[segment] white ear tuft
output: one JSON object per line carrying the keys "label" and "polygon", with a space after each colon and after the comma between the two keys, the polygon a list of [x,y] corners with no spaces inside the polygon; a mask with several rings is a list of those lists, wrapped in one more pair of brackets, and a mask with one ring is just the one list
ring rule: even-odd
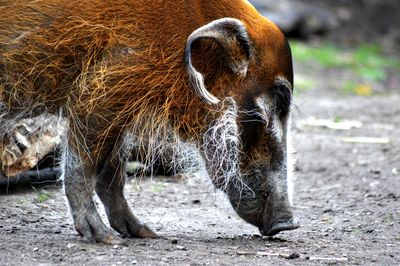
{"label": "white ear tuft", "polygon": [[[226,53],[226,59],[233,73],[240,76],[245,76],[247,72],[250,57],[252,53],[251,50],[249,36],[244,25],[240,20],[232,18],[223,18],[211,22],[197,29],[188,37],[185,52],[185,64],[187,72],[189,76],[190,85],[192,89],[201,100],[208,104],[214,105],[220,103],[220,100],[209,92],[206,87],[204,82],[204,78],[202,74],[196,70],[192,63],[192,45],[198,40],[205,39],[209,39],[217,42]],[[233,53],[237,52],[237,47],[241,48],[241,54],[238,55]]]}
{"label": "white ear tuft", "polygon": [[202,74],[196,70],[190,62],[190,63],[187,69],[189,77],[190,85],[191,87],[194,91],[200,98],[200,99],[206,103],[211,105],[215,105],[219,103],[220,101],[218,98],[213,95],[207,90],[204,82],[204,78]]}

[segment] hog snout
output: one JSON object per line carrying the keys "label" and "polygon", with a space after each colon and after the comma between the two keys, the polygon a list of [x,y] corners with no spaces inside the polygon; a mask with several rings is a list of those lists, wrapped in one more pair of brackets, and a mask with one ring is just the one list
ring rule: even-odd
{"label": "hog snout", "polygon": [[286,195],[274,195],[275,191],[271,191],[267,197],[261,195],[262,191],[257,194],[245,188],[241,190],[233,189],[228,190],[229,199],[233,207],[239,216],[247,222],[259,228],[262,235],[269,236],[275,235],[282,231],[289,230],[293,230],[299,228],[299,222],[295,219],[289,202]]}
{"label": "hog snout", "polygon": [[280,198],[279,200],[272,202],[266,203],[265,210],[263,216],[263,226],[258,228],[262,235],[269,236],[273,236],[277,234],[282,231],[298,229],[300,225],[298,221],[294,217],[290,205],[289,201],[285,198]]}
{"label": "hog snout", "polygon": [[261,234],[267,236],[273,236],[277,234],[282,231],[298,229],[300,225],[298,221],[291,215],[292,216],[290,216],[286,218],[281,218],[275,219],[277,218],[270,219],[261,227],[259,229]]}
{"label": "hog snout", "polygon": [[259,228],[262,235],[269,236],[275,235],[282,231],[289,230],[293,230],[299,228],[299,222],[295,219],[289,199],[289,195],[287,185],[287,172],[285,166],[277,171],[265,171],[263,176],[254,174],[251,178],[245,180],[245,185],[240,188],[232,185],[228,187],[227,193],[234,209],[241,218]]}

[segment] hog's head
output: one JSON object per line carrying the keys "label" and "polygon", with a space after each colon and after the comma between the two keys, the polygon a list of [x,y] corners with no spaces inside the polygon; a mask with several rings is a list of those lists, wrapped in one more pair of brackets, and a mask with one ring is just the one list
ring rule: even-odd
{"label": "hog's head", "polygon": [[[185,63],[192,89],[201,100],[210,107],[213,118],[204,133],[201,148],[208,172],[215,186],[223,190],[228,196],[233,207],[241,218],[259,228],[262,234],[272,236],[282,231],[295,229],[299,226],[293,217],[289,200],[288,185],[288,135],[293,83],[292,59],[289,45],[280,30],[272,23],[267,20],[247,22],[231,18],[224,18],[213,21],[195,31],[188,37],[185,53]],[[195,64],[201,60],[206,63]],[[202,58],[198,58],[203,50]]]}

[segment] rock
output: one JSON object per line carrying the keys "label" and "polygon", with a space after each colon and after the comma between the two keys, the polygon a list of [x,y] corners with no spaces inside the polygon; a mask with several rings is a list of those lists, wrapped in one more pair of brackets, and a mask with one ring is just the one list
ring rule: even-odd
{"label": "rock", "polygon": [[177,244],[176,249],[184,251],[187,251],[187,248],[183,246],[178,245]]}
{"label": "rock", "polygon": [[281,257],[289,260],[292,259],[300,258],[300,254],[298,253],[294,253],[286,254],[280,253],[279,256]]}
{"label": "rock", "polygon": [[263,15],[278,25],[279,28],[289,37],[307,38],[313,35],[319,35],[324,34],[332,30],[338,26],[338,18],[331,12],[325,9],[308,5],[295,1],[286,0],[266,2],[261,0],[250,0],[253,4],[260,12]]}

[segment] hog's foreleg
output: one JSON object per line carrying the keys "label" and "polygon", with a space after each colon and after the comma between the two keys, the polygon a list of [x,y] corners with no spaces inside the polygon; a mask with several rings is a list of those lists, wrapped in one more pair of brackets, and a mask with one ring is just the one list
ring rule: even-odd
{"label": "hog's foreleg", "polygon": [[124,237],[128,236],[144,238],[156,238],[157,236],[152,230],[138,220],[131,211],[126,200],[123,192],[125,183],[125,160],[117,155],[110,155],[97,178],[96,191],[99,197],[104,205],[111,227],[120,233]]}
{"label": "hog's foreleg", "polygon": [[94,181],[95,173],[94,169],[84,165],[78,156],[66,148],[64,152],[63,164],[64,168],[64,181],[65,191],[73,218],[75,227],[79,234],[90,240],[93,239],[98,242],[112,245],[122,243],[122,240],[109,228],[104,224],[99,215],[92,199],[94,188]]}

